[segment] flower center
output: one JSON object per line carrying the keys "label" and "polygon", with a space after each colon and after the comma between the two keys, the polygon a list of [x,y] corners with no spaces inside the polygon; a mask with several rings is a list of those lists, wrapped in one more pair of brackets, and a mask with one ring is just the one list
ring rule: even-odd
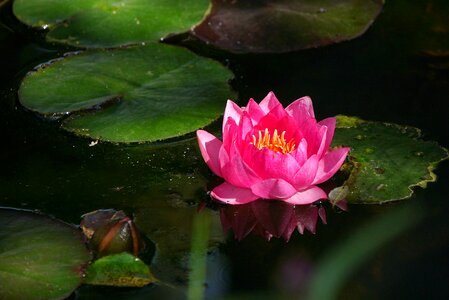
{"label": "flower center", "polygon": [[292,139],[288,142],[286,141],[285,136],[285,130],[279,136],[277,129],[274,130],[273,136],[271,136],[267,128],[263,131],[259,130],[257,138],[256,135],[252,135],[252,140],[251,144],[260,150],[263,148],[267,148],[275,152],[279,152],[285,154],[291,153],[295,149],[296,145],[294,140]]}

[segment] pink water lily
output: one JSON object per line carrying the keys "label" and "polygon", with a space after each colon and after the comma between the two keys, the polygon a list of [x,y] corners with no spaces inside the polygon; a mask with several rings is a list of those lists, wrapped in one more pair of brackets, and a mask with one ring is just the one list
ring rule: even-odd
{"label": "pink water lily", "polygon": [[330,147],[337,120],[333,117],[317,122],[315,117],[311,99],[307,97],[303,97],[293,102],[285,110],[272,91],[258,104],[251,98],[246,107],[241,108],[232,101],[228,100],[224,114],[223,125],[223,142],[204,130],[197,130],[197,136],[202,156],[209,167],[214,173],[226,181],[213,189],[211,193],[212,197],[222,202],[230,204],[244,204],[260,199],[280,200],[293,204],[309,204],[320,199],[327,199],[327,194],[317,185],[330,179],[339,169],[347,156],[349,149],[344,147],[332,149]]}

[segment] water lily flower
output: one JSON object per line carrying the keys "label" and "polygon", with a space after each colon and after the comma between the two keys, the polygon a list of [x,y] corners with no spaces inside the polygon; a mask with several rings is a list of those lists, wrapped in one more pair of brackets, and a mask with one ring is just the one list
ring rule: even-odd
{"label": "water lily flower", "polygon": [[217,175],[226,181],[213,189],[210,195],[215,199],[228,204],[244,204],[260,199],[279,200],[294,204],[309,204],[320,199],[327,199],[327,194],[317,185],[330,179],[339,169],[343,163],[350,149],[345,147],[331,149],[330,145],[333,137],[336,121],[334,117],[327,118],[319,122],[316,121],[311,99],[307,97],[300,98],[284,108],[274,94],[272,91],[258,104],[251,98],[246,107],[241,108],[232,101],[228,100],[224,114],[223,125],[223,141],[203,130],[197,130],[197,136],[201,153],[209,168]]}

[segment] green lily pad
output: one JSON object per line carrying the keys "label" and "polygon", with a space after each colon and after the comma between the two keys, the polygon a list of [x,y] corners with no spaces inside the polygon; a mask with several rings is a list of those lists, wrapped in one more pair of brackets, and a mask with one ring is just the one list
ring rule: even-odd
{"label": "green lily pad", "polygon": [[81,231],[76,228],[60,221],[43,215],[31,212],[5,208],[0,208],[0,299],[59,299],[67,297],[81,282],[82,270],[91,258],[85,246]]}
{"label": "green lily pad", "polygon": [[192,29],[193,35],[202,40],[219,48],[235,52],[285,52],[327,45],[351,39],[364,33],[380,12],[383,5],[383,0],[330,0],[308,1],[297,0],[259,1],[225,1],[213,0],[210,12],[201,23]]}
{"label": "green lily pad", "polygon": [[141,287],[157,281],[157,280],[151,273],[147,265],[138,258],[128,253],[124,252],[119,254],[111,255],[103,257],[97,260],[91,265],[90,265],[86,271],[86,276],[83,283],[95,285],[100,285],[128,287]]}
{"label": "green lily pad", "polygon": [[162,44],[150,44],[146,46],[106,51],[90,51],[58,60],[31,73],[24,79],[19,91],[20,102],[27,108],[54,119],[55,115],[64,116],[71,114],[63,120],[62,127],[77,134],[95,139],[117,142],[139,142],[160,140],[180,136],[209,124],[221,115],[225,99],[235,97],[227,82],[233,76],[230,71],[215,61],[197,56],[185,49]]}
{"label": "green lily pad", "polygon": [[448,151],[440,146],[435,142],[422,140],[420,130],[414,127],[402,126],[394,124],[364,121],[355,117],[338,116],[337,121],[337,128],[333,142],[334,146],[344,145],[352,148],[349,156],[350,174],[344,185],[349,188],[347,199],[350,203],[381,203],[409,198],[413,193],[413,188],[417,186],[425,188],[428,182],[434,182],[437,176],[432,172],[439,162],[448,158]]}
{"label": "green lily pad", "polygon": [[158,40],[168,34],[181,32],[189,30],[191,26],[199,22],[207,10],[210,3],[206,0],[120,0],[116,1],[106,0],[80,0],[76,1],[70,0],[15,0],[13,8],[13,12],[19,20],[31,26],[51,29],[46,37],[49,41],[67,44],[80,47],[113,47]]}

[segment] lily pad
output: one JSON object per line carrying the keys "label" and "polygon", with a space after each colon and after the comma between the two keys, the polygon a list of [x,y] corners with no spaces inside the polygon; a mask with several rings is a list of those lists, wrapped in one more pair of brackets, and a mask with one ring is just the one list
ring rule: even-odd
{"label": "lily pad", "polygon": [[52,42],[62,43],[80,47],[113,47],[158,40],[168,34],[187,31],[190,27],[199,22],[207,10],[210,3],[206,0],[120,0],[116,1],[106,0],[80,0],[76,1],[70,0],[15,0],[13,8],[14,13],[19,20],[31,26],[44,28],[50,28],[46,38]]}
{"label": "lily pad", "polygon": [[381,203],[409,198],[413,193],[413,188],[418,186],[425,188],[428,182],[434,182],[437,176],[432,172],[439,162],[448,158],[448,151],[440,146],[435,142],[422,140],[420,130],[414,127],[402,126],[394,124],[364,121],[355,117],[338,116],[337,121],[337,128],[333,142],[334,146],[344,145],[352,148],[349,156],[350,174],[344,185],[349,188],[347,199],[350,203]]}
{"label": "lily pad", "polygon": [[128,287],[141,287],[157,281],[157,280],[151,273],[147,265],[138,258],[128,253],[124,252],[125,253],[116,254],[103,257],[97,260],[91,265],[89,267],[86,272],[86,276],[83,283],[95,285],[100,285]]}
{"label": "lily pad", "polygon": [[0,208],[0,299],[59,299],[67,297],[81,282],[82,270],[91,258],[85,246],[81,232],[76,228],[60,221],[43,215],[31,212],[5,208]]}
{"label": "lily pad", "polygon": [[62,122],[63,128],[77,134],[95,139],[117,142],[139,142],[160,140],[180,136],[209,124],[221,115],[223,107],[223,100],[235,96],[227,83],[233,74],[217,62],[209,59],[197,56],[185,49],[162,44],[150,44],[146,46],[106,51],[90,51],[77,55],[73,55],[50,63],[29,74],[23,81],[19,91],[20,102],[27,108],[50,118],[69,115]]}
{"label": "lily pad", "polygon": [[298,0],[256,1],[228,1],[212,0],[212,8],[203,21],[192,29],[192,34],[198,38],[219,48],[231,51],[244,53],[253,52],[261,53],[266,52],[285,52],[328,45],[357,37],[364,33],[380,12],[383,5],[383,0],[331,0],[309,1]]}

